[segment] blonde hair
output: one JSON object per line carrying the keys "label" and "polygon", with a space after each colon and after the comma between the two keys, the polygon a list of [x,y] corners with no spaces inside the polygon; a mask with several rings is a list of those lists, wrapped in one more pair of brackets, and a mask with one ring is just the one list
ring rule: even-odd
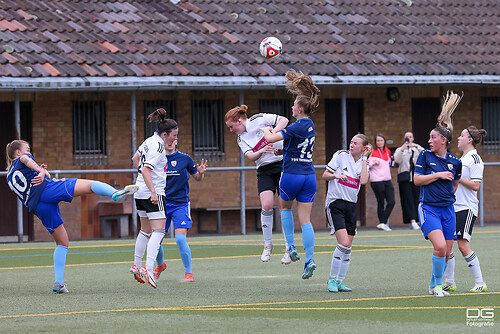
{"label": "blonde hair", "polygon": [[13,140],[13,141],[7,144],[6,147],[6,166],[7,164],[6,170],[9,170],[13,162],[16,158],[15,154],[17,150],[21,149],[22,145],[27,144],[29,147],[29,143],[23,140]]}
{"label": "blonde hair", "polygon": [[[363,146],[365,146],[369,144],[369,139],[365,134],[359,133],[352,137],[357,137],[361,139],[362,141]],[[376,136],[380,136],[382,135],[378,135]],[[385,138],[384,139],[385,141]]]}
{"label": "blonde hair", "polygon": [[314,84],[310,76],[306,75],[301,72],[297,72],[294,70],[290,70],[286,72],[286,77],[288,81],[286,87],[290,93],[296,96],[296,99],[299,105],[304,111],[308,115],[313,113],[319,108],[319,90]]}
{"label": "blonde hair", "polygon": [[241,118],[241,119],[246,120],[247,118],[247,113],[248,107],[245,105],[241,105],[233,108],[228,111],[225,116],[225,122],[229,121],[236,122]]}
{"label": "blonde hair", "polygon": [[445,97],[440,115],[438,117],[436,126],[433,130],[439,133],[443,137],[447,140],[447,145],[451,144],[453,127],[452,119],[452,115],[462,98],[464,93],[460,96],[452,91],[448,91]]}

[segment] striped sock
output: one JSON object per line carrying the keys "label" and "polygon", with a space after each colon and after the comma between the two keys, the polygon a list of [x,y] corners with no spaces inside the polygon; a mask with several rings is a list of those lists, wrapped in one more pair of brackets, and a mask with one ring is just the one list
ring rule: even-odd
{"label": "striped sock", "polygon": [[479,261],[474,251],[473,252],[465,257],[465,259],[470,270],[474,278],[476,283],[482,283],[483,279]]}

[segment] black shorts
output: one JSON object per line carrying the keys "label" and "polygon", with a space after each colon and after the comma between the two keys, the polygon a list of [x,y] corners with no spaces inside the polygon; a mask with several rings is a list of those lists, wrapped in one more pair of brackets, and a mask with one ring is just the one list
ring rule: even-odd
{"label": "black shorts", "polygon": [[282,168],[283,164],[281,160],[276,162],[261,166],[257,169],[258,187],[258,193],[269,190],[276,194],[279,188],[279,183],[281,176]]}
{"label": "black shorts", "polygon": [[158,195],[158,200],[159,200],[158,204],[154,205],[150,199],[135,199],[136,206],[138,215],[142,218],[155,219],[166,219],[165,204],[165,197],[161,195]]}
{"label": "black shorts", "polygon": [[337,199],[329,204],[329,207],[325,208],[327,221],[329,226],[331,230],[331,236],[338,230],[343,229],[347,230],[348,235],[356,235],[356,203],[345,201],[341,199]]}
{"label": "black shorts", "polygon": [[472,232],[474,224],[476,217],[471,210],[466,209],[461,211],[455,212],[456,218],[456,227],[457,239],[465,239],[470,242]]}

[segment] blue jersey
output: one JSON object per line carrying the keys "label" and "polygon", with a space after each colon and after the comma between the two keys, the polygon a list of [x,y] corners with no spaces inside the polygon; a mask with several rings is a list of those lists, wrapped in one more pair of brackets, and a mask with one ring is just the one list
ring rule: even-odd
{"label": "blue jersey", "polygon": [[[7,182],[10,188],[28,209],[30,213],[35,213],[39,200],[44,189],[51,180],[49,178],[45,178],[42,184],[34,187],[31,182],[34,177],[39,173],[23,164],[20,160],[20,158],[16,158],[10,167],[7,176]],[[25,155],[34,160],[33,156],[27,152]]]}
{"label": "blue jersey", "polygon": [[[440,157],[428,150],[423,150],[419,155],[415,167],[415,173],[421,175],[427,175],[439,172],[450,171],[454,176],[454,180],[458,180],[461,178],[462,168],[462,164],[459,158],[450,153],[447,152],[445,159]],[[453,185],[453,181],[439,179],[431,183],[420,187],[420,202],[435,206],[447,206],[451,205],[455,202],[455,198]]]}
{"label": "blue jersey", "polygon": [[283,149],[283,172],[293,174],[315,174],[315,172],[312,157],[314,141],[315,141],[315,129],[312,120],[308,118],[301,118],[281,131],[284,140]]}
{"label": "blue jersey", "polygon": [[190,175],[196,174],[198,171],[192,158],[188,154],[177,151],[171,155],[167,155],[167,167],[164,169],[167,174],[165,192],[166,202],[171,203],[189,203],[189,182],[188,182]]}

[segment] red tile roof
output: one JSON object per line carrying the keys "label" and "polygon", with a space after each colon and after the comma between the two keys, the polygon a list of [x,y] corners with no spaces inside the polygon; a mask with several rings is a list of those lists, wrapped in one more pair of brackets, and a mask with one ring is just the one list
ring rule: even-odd
{"label": "red tile roof", "polygon": [[[313,75],[391,76],[396,75],[500,75],[500,0],[457,0],[452,2],[443,0],[392,1],[354,0],[307,0],[299,1],[277,0],[250,1],[246,0],[137,1],[131,2],[123,0],[111,1],[94,0],[78,1],[0,0],[0,75],[14,77],[88,76],[105,77],[186,75],[191,76],[269,76],[282,75],[291,67]],[[264,59],[259,53],[259,42],[266,36],[276,36],[283,42],[283,54],[275,60]]]}

